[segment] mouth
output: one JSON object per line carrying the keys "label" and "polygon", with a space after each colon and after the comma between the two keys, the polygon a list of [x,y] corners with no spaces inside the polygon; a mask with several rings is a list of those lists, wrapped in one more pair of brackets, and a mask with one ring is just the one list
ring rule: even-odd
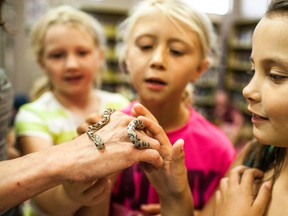
{"label": "mouth", "polygon": [[149,79],[145,79],[145,83],[156,85],[160,85],[164,86],[168,84],[167,83],[158,78],[147,78]]}
{"label": "mouth", "polygon": [[78,81],[82,79],[84,77],[80,75],[76,76],[68,76],[64,77],[64,80],[67,81],[71,82],[72,81]]}
{"label": "mouth", "polygon": [[269,120],[269,118],[262,116],[253,112],[249,110],[250,114],[251,112],[252,118],[252,119],[257,120]]}

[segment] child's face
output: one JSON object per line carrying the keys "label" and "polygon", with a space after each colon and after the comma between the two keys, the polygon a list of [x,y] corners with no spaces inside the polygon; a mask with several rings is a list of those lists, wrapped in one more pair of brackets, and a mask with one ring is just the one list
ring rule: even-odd
{"label": "child's face", "polygon": [[133,29],[129,39],[126,55],[126,63],[133,85],[137,92],[141,102],[149,102],[170,101],[175,102],[180,101],[183,90],[189,81],[194,81],[205,70],[208,65],[208,61],[203,61],[200,41],[196,33],[192,31],[185,26],[181,25],[178,21],[173,22],[162,14],[157,11],[139,20]]}
{"label": "child's face", "polygon": [[92,38],[87,32],[78,30],[79,29],[58,24],[50,27],[47,32],[44,42],[45,46],[43,57],[40,65],[48,76],[53,85],[53,90],[61,94],[67,94],[71,95],[82,93],[87,93],[93,84],[96,71],[99,71],[103,58],[103,52],[96,48]]}
{"label": "child's face", "polygon": [[272,17],[274,18],[263,18],[258,25],[254,33],[253,40],[253,45],[251,57],[252,61],[252,68],[255,72],[253,77],[249,84],[244,88],[243,93],[249,104],[247,109],[252,113],[253,131],[254,135],[261,143],[268,144],[272,144],[278,146],[288,146],[288,62],[288,19],[286,18]]}

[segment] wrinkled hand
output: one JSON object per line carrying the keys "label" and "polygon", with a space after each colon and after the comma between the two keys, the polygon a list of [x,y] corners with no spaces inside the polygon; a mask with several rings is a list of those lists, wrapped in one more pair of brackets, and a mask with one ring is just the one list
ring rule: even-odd
{"label": "wrinkled hand", "polygon": [[111,191],[112,186],[111,185],[111,181],[107,178],[101,178],[103,179],[99,179],[92,182],[78,183],[79,182],[71,183],[67,183],[63,184],[64,191],[65,191],[70,200],[71,200],[85,206],[93,206],[98,204],[108,198]]}
{"label": "wrinkled hand", "polygon": [[233,169],[228,177],[222,179],[220,183],[220,187],[216,194],[216,216],[248,216],[260,216],[264,215],[266,207],[270,198],[271,194],[271,181],[265,182],[261,185],[260,190],[255,198],[255,178],[262,178],[264,174],[263,172],[257,169],[250,168],[243,166],[238,166]]}
{"label": "wrinkled hand", "polygon": [[[70,163],[73,162],[77,165],[76,167],[74,163],[73,169],[68,169],[64,176],[68,176],[68,181],[91,181],[100,178],[105,177],[120,171],[136,163],[143,162],[151,164],[154,168],[158,169],[163,166],[163,160],[158,151],[160,148],[160,144],[158,140],[150,137],[142,130],[138,135],[139,138],[150,143],[150,149],[138,150],[131,142],[127,134],[127,126],[134,118],[116,110],[111,116],[109,122],[103,127],[96,132],[102,139],[105,145],[105,149],[99,151],[94,144],[85,133],[76,138],[70,143],[58,145],[57,148],[65,148],[66,154],[58,156],[62,158],[67,157],[66,162]],[[148,122],[150,126],[146,129],[152,134],[156,133],[155,131],[157,123],[151,120],[146,117],[142,117],[141,120]],[[82,125],[78,130],[79,133],[86,131],[87,126],[91,123],[91,118],[90,122]],[[93,122],[97,122],[99,118]]]}

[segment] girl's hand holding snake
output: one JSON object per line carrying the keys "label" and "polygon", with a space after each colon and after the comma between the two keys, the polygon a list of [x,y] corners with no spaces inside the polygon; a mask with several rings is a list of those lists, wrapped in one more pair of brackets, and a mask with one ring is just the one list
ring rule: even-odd
{"label": "girl's hand holding snake", "polygon": [[[184,141],[180,139],[175,142],[173,146],[171,144],[166,134],[162,128],[159,124],[152,124],[153,120],[155,122],[156,120],[150,112],[143,106],[139,104],[135,104],[132,110],[133,115],[143,121],[146,127],[150,133],[150,136],[156,139],[160,142],[160,147],[159,152],[163,159],[164,164],[162,168],[157,170],[146,170],[146,174],[149,180],[153,185],[158,193],[160,198],[161,208],[161,214],[166,216],[167,215],[186,215],[192,216],[194,211],[192,195],[188,184],[187,173],[184,161],[184,153],[183,149],[184,145]],[[153,213],[155,213],[155,209],[153,206]],[[146,209],[149,209],[147,205],[146,204]],[[146,116],[146,119],[141,119]],[[185,212],[182,210],[185,209]]]}

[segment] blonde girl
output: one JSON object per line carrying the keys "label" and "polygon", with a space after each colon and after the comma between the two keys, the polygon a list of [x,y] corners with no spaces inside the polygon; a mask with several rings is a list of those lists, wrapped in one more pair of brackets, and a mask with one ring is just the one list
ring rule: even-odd
{"label": "blonde girl", "polygon": [[[201,13],[190,5],[181,0],[145,0],[139,2],[130,12],[127,18],[120,27],[123,38],[122,50],[120,58],[124,63],[123,67],[130,74],[131,82],[137,93],[137,101],[146,107],[156,118],[170,139],[170,143],[174,143],[181,137],[184,141],[185,160],[190,188],[193,193],[195,208],[201,210],[212,194],[233,160],[235,155],[235,149],[223,132],[210,123],[183,100],[183,93],[189,82],[195,82],[209,66],[211,50],[213,43],[213,31],[211,22],[208,17]],[[159,201],[158,194],[162,189],[156,192],[139,166],[133,166],[120,173],[115,183],[111,198],[111,208],[110,215],[141,215],[145,212],[151,214],[155,205],[159,214]],[[132,116],[131,110],[135,101],[122,111]],[[97,214],[97,207],[94,212]],[[154,184],[156,179],[152,179]],[[162,182],[158,182],[160,187]]]}
{"label": "blonde girl", "polygon": [[[21,108],[16,118],[16,130],[19,144],[23,153],[26,154],[42,150],[56,144],[71,140],[77,136],[76,128],[83,122],[86,116],[93,112],[102,113],[108,107],[118,109],[126,105],[128,100],[119,94],[110,93],[105,91],[95,89],[95,79],[100,76],[100,70],[104,63],[105,39],[102,28],[98,21],[84,12],[69,6],[61,6],[52,9],[36,24],[31,33],[31,45],[39,65],[48,79],[48,88],[37,100],[22,107]],[[32,202],[37,207],[39,211],[51,215],[55,214],[62,215],[72,214],[85,204],[85,191],[96,186],[94,180],[83,185],[66,184],[55,188],[40,194]],[[106,180],[97,182],[101,185],[105,184]]]}

